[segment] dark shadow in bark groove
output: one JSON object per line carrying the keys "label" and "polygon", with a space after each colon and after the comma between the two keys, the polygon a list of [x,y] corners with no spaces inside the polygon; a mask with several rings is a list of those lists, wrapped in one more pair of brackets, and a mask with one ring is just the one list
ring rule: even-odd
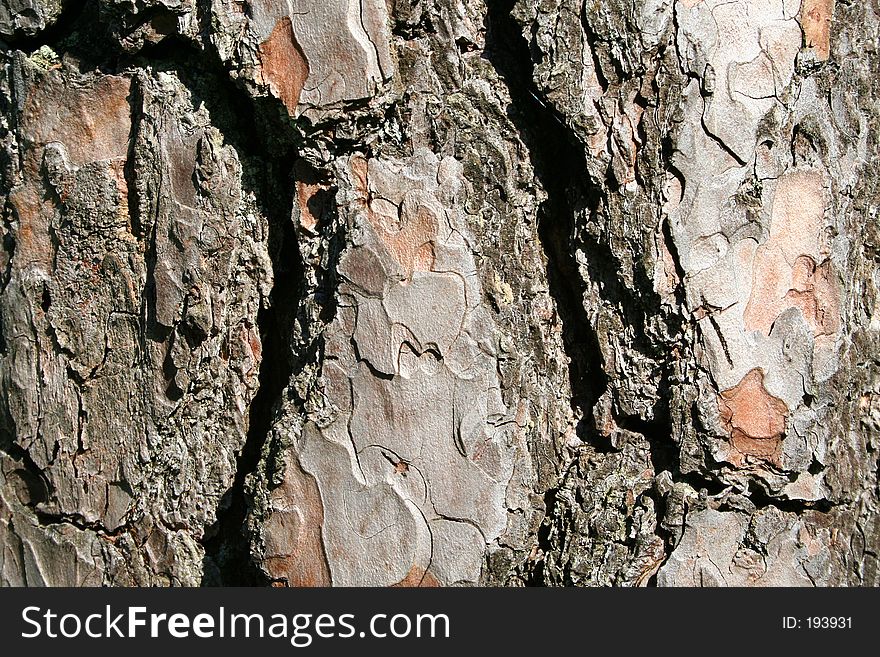
{"label": "dark shadow in bark groove", "polygon": [[[648,323],[648,314],[662,314],[659,298],[651,294],[636,296],[620,277],[621,265],[608,243],[578,230],[578,217],[595,217],[602,207],[602,190],[590,183],[584,148],[564,118],[542,95],[533,81],[534,64],[529,44],[511,13],[516,0],[487,0],[487,31],[485,55],[506,82],[512,101],[510,116],[528,150],[536,175],[548,197],[539,210],[538,223],[540,240],[547,259],[548,282],[562,322],[564,346],[570,360],[569,375],[574,410],[581,415],[577,436],[601,452],[610,448],[595,430],[592,408],[609,384],[597,333],[583,304],[587,286],[575,255],[579,248],[586,256],[586,276],[601,285],[600,293],[603,300],[621,311],[621,319],[635,328],[634,348],[649,357],[658,356],[656,346],[642,334]],[[650,419],[628,415],[614,417],[619,427],[643,435],[651,446],[651,458],[657,472],[668,469],[678,481],[680,474],[676,444],[670,440],[671,422],[669,405],[672,365],[660,354],[665,369],[660,376],[660,400]],[[544,550],[553,549],[550,536],[553,526],[545,520],[538,531],[538,546]],[[558,487],[545,491],[546,518],[551,519],[557,506]],[[640,290],[653,290],[644,272],[636,268],[634,275]],[[530,577],[529,584],[544,585],[545,578],[540,562]],[[650,492],[661,520],[665,509],[663,498]],[[713,482],[703,482],[703,487],[713,487]],[[667,544],[669,538],[658,529]],[[589,39],[589,26],[584,26]]]}
{"label": "dark shadow in bark groove", "polygon": [[607,377],[602,367],[603,360],[597,336],[584,305],[586,286],[575,258],[576,231],[575,218],[579,209],[598,207],[599,191],[588,184],[585,153],[566,125],[563,117],[550,105],[542,101],[532,79],[533,66],[528,43],[511,13],[516,0],[487,0],[485,56],[501,76],[513,100],[508,114],[528,150],[536,176],[547,194],[547,198],[538,211],[538,233],[547,261],[547,276],[551,295],[556,303],[561,322],[564,347],[569,360],[569,377],[573,408],[579,417],[578,435],[585,441],[592,432],[592,407],[607,388]]}
{"label": "dark shadow in bark groove", "polygon": [[26,35],[20,34],[14,35],[6,40],[0,39],[0,49],[13,48],[28,52],[34,51],[45,45],[58,42],[70,36],[71,31],[76,27],[84,11],[90,4],[90,0],[66,0],[56,21],[35,35]]}
{"label": "dark shadow in bark groove", "polygon": [[[537,222],[539,238],[547,261],[547,275],[550,293],[555,301],[561,324],[564,347],[567,356],[572,407],[579,418],[577,434],[584,441],[597,444],[592,407],[608,387],[599,341],[584,304],[587,288],[576,259],[576,216],[579,211],[598,208],[600,201],[599,191],[589,184],[584,151],[557,110],[542,100],[532,78],[534,66],[528,43],[511,13],[516,0],[487,0],[485,56],[506,83],[512,102],[509,115],[528,151],[536,176],[548,196],[538,211]],[[542,551],[552,549],[551,538],[552,525],[545,520],[538,529],[537,542]],[[550,518],[557,506],[557,488],[551,487],[544,494],[546,518]],[[527,584],[537,586],[546,585],[542,560],[529,575]]]}
{"label": "dark shadow in bark groove", "polygon": [[244,530],[249,506],[245,487],[247,475],[255,472],[292,371],[290,349],[284,328],[292,325],[291,298],[297,299],[302,273],[279,270],[279,264],[287,259],[297,260],[296,240],[291,226],[289,230],[275,228],[275,239],[270,235],[270,241],[279,241],[278,257],[272,259],[275,269],[275,282],[271,296],[271,305],[259,310],[258,321],[263,349],[259,375],[259,388],[250,406],[248,434],[245,445],[237,460],[236,476],[233,485],[222,498],[218,506],[216,523],[206,532],[206,538],[202,541],[205,551],[203,585],[261,585],[269,583],[250,557],[250,542]]}
{"label": "dark shadow in bark groove", "polygon": [[[294,356],[290,339],[304,287],[302,260],[291,216],[294,193],[293,164],[297,157],[293,128],[280,101],[268,98],[251,98],[245,90],[230,81],[215,51],[204,53],[195,49],[202,63],[194,67],[180,62],[176,70],[193,93],[195,104],[204,101],[214,123],[238,153],[243,169],[243,188],[254,193],[261,211],[268,221],[268,248],[275,278],[268,305],[259,309],[257,320],[262,346],[258,389],[250,407],[246,443],[238,456],[234,482],[218,504],[216,522],[207,531],[202,543],[205,550],[203,585],[243,586],[268,584],[268,580],[252,559],[250,540],[246,526],[249,504],[246,487],[248,475],[256,471],[294,370]],[[185,71],[212,71],[208,77]]]}
{"label": "dark shadow in bark groove", "polygon": [[[202,585],[266,585],[268,581],[252,560],[246,526],[248,507],[245,479],[256,469],[294,368],[295,359],[290,338],[304,288],[302,261],[291,217],[294,190],[292,165],[296,159],[299,134],[279,100],[271,98],[252,98],[243,87],[233,82],[212,45],[202,49],[183,37],[172,34],[132,55],[121,50],[112,35],[113,28],[129,31],[137,26],[124,26],[117,20],[102,20],[102,7],[96,0],[72,1],[77,10],[65,11],[57,26],[32,38],[16,40],[15,45],[31,50],[46,44],[79,60],[81,70],[93,70],[116,75],[137,68],[174,73],[190,91],[194,108],[204,103],[213,124],[236,151],[242,165],[242,191],[253,193],[260,212],[268,220],[268,246],[275,279],[268,305],[259,310],[257,319],[262,345],[259,388],[250,406],[247,439],[237,459],[235,479],[218,504],[215,523],[207,529],[201,542],[205,550]],[[209,44],[210,12],[205,3],[198,3],[203,43]],[[145,339],[159,339],[153,314],[147,307],[144,318]],[[134,216],[134,224],[142,239],[150,242],[149,227],[141,224],[143,218]],[[133,190],[136,173],[128,164],[125,177]],[[150,11],[138,19],[141,23],[158,15]],[[147,305],[151,305],[151,286],[148,280]],[[137,88],[130,100],[135,111]]]}
{"label": "dark shadow in bark groove", "polygon": [[202,585],[265,585],[269,582],[251,558],[251,548],[246,526],[249,504],[246,488],[247,477],[256,470],[294,369],[294,357],[290,340],[303,290],[302,260],[291,216],[294,190],[293,165],[297,156],[294,131],[280,102],[269,98],[253,98],[243,89],[231,82],[216,53],[204,52],[176,39],[165,39],[161,45],[143,51],[135,63],[175,73],[192,93],[194,106],[204,103],[214,124],[235,149],[242,165],[242,189],[253,193],[261,212],[268,222],[268,249],[273,268],[274,282],[268,305],[259,310],[257,320],[262,346],[258,389],[249,409],[248,431],[244,447],[238,456],[234,481],[217,505],[217,521],[206,530],[202,543],[205,550]]}

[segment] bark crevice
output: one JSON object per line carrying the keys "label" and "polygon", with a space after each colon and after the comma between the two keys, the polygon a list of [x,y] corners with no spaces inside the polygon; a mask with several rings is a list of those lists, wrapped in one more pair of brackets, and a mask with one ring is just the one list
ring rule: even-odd
{"label": "bark crevice", "polygon": [[[302,263],[291,215],[294,193],[293,163],[297,158],[299,133],[280,101],[269,97],[255,97],[230,78],[210,40],[210,6],[199,2],[200,44],[175,33],[133,52],[123,52],[107,34],[121,25],[100,19],[101,8],[98,2],[71,0],[56,23],[35,36],[15,38],[10,46],[31,51],[45,45],[73,56],[82,70],[94,69],[106,74],[123,74],[140,69],[175,74],[192,95],[194,107],[203,103],[226,142],[234,147],[242,166],[242,190],[252,193],[258,210],[268,220],[268,245],[274,280],[270,296],[259,310],[256,319],[262,347],[258,388],[251,402],[245,444],[237,456],[234,481],[217,506],[215,522],[207,528],[201,542],[205,550],[203,585],[251,585],[268,583],[251,559],[246,526],[248,507],[246,480],[256,469],[293,372],[294,355],[290,337],[303,292]],[[147,279],[143,309],[146,339],[165,340],[168,329],[156,323],[154,270],[157,262],[153,235],[142,235],[149,245],[146,255]],[[42,525],[65,523],[82,530],[115,536],[125,531],[124,526],[112,532],[70,514],[60,515],[39,512],[36,517]],[[151,222],[139,216],[132,149],[124,169],[133,231]],[[138,126],[138,86],[136,78],[130,98],[133,135]],[[138,18],[138,24],[148,21],[157,13],[151,10]]]}
{"label": "bark crevice", "polygon": [[584,153],[578,141],[559,112],[543,99],[532,78],[534,66],[528,43],[512,13],[516,0],[495,0],[487,2],[486,24],[487,28],[485,55],[504,81],[512,102],[510,117],[527,149],[537,178],[547,196],[539,208],[537,220],[539,238],[545,255],[550,294],[555,301],[561,322],[564,347],[567,354],[572,407],[579,420],[577,434],[586,442],[592,432],[593,406],[607,388],[608,382],[598,338],[585,306],[587,285],[581,274],[574,245],[579,243],[575,218],[579,209],[598,207],[599,190],[590,185]]}

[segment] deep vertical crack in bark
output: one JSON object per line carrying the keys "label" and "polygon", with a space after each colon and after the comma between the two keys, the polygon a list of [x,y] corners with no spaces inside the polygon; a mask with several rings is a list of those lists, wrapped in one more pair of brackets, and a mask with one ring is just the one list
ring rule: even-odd
{"label": "deep vertical crack in bark", "polygon": [[[232,486],[222,499],[217,511],[217,519],[204,541],[206,563],[204,585],[266,585],[268,581],[251,557],[251,540],[246,527],[248,508],[247,477],[256,471],[294,370],[294,356],[291,335],[303,291],[302,259],[291,215],[295,191],[293,164],[297,156],[294,132],[282,103],[274,98],[253,98],[228,78],[214,47],[208,46],[204,55],[215,69],[217,81],[226,89],[230,112],[223,114],[238,123],[224,132],[238,150],[246,169],[245,175],[268,222],[268,243],[273,272],[273,284],[268,303],[258,310],[257,320],[262,347],[257,393],[251,402],[246,443],[237,458],[235,479]],[[200,15],[205,42],[209,44],[210,6],[202,1]]]}
{"label": "deep vertical crack in bark", "polygon": [[[205,550],[202,585],[244,585],[267,584],[266,579],[250,558],[250,538],[246,532],[247,500],[246,479],[255,471],[293,370],[294,357],[290,336],[302,293],[302,264],[291,216],[294,191],[293,166],[297,153],[294,141],[298,136],[284,106],[275,98],[251,97],[243,87],[230,78],[210,40],[210,5],[203,1],[198,9],[203,41],[201,47],[182,37],[169,35],[156,44],[147,44],[133,55],[120,51],[106,33],[107,25],[99,20],[100,4],[94,0],[70,0],[55,24],[34,36],[15,37],[10,46],[34,51],[44,45],[73,54],[86,66],[114,75],[145,67],[175,73],[198,101],[204,103],[225,141],[234,147],[242,164],[242,188],[253,193],[259,208],[268,221],[268,243],[274,281],[269,300],[256,314],[262,348],[257,391],[249,406],[247,439],[236,459],[235,481],[219,501],[214,524],[207,528],[201,542]],[[169,331],[155,322],[155,286],[152,275],[157,263],[153,238],[148,240],[145,337],[164,338],[155,331]],[[64,523],[108,535],[118,535],[124,528],[110,532],[95,522],[87,522],[78,515],[35,512],[41,524]],[[130,148],[124,174],[130,188],[129,205],[134,231],[139,230],[133,152]],[[3,440],[2,449],[23,463],[27,473],[42,476],[26,452],[10,441]],[[134,110],[138,92],[136,83],[130,96],[134,131],[140,118]],[[139,25],[148,21],[164,8],[151,8],[139,18]]]}
{"label": "deep vertical crack in bark", "polygon": [[564,118],[547,102],[543,100],[532,79],[533,64],[527,42],[511,13],[516,0],[489,0],[487,4],[486,56],[504,80],[512,102],[511,118],[528,150],[536,175],[547,197],[539,208],[538,221],[539,236],[547,262],[547,279],[561,319],[564,343],[569,362],[569,377],[572,405],[579,418],[578,435],[584,440],[590,440],[593,404],[607,390],[607,376],[603,369],[598,339],[585,306],[586,285],[579,270],[576,254],[579,243],[575,220],[577,208],[595,209],[599,192],[589,184],[583,149],[567,127]]}
{"label": "deep vertical crack in bark", "polygon": [[[634,330],[633,348],[651,354],[655,347],[642,335],[649,312],[661,312],[650,281],[637,278],[643,296],[637,298],[619,277],[622,268],[608,244],[582,230],[578,217],[597,217],[606,191],[591,183],[585,147],[560,113],[535,85],[533,77],[535,65],[529,45],[512,13],[515,0],[487,1],[487,56],[506,82],[513,104],[512,119],[527,147],[538,178],[547,196],[539,211],[539,234],[547,262],[548,282],[563,325],[564,344],[569,363],[572,404],[579,416],[578,437],[598,453],[598,459],[611,448],[606,437],[597,431],[594,405],[609,388],[608,374],[604,369],[604,359],[594,321],[600,310],[588,308],[588,283],[596,286],[597,301],[611,305]],[[669,362],[664,358],[665,366],[657,386],[667,394],[661,394],[648,419],[636,414],[612,413],[615,428],[643,436],[649,447],[648,457],[656,474],[667,470],[675,481],[691,480],[701,485],[695,490],[721,491],[718,483],[695,476],[682,477],[676,445],[671,441],[672,421],[669,410],[670,377]],[[574,461],[566,467],[558,484],[544,492],[546,516],[537,536],[538,548],[546,552],[563,548],[565,535],[550,536],[553,531],[564,532],[563,523],[570,500],[563,495],[567,477],[584,475],[573,474]],[[661,538],[668,552],[673,546],[673,538],[661,523],[666,511],[665,498],[651,486],[644,494],[652,500],[658,517],[654,533]],[[542,561],[531,574],[530,585],[548,584]],[[609,83],[603,76],[593,47],[591,50],[600,84],[606,93]],[[590,44],[597,38],[582,16],[583,29]],[[615,61],[618,77],[626,77]],[[577,261],[578,251],[584,255],[584,262]],[[654,575],[648,585],[657,583]]]}
{"label": "deep vertical crack in bark", "polygon": [[[533,80],[534,65],[527,41],[512,14],[515,0],[487,0],[486,55],[506,84],[512,103],[511,118],[528,150],[536,175],[546,195],[538,211],[538,233],[545,256],[550,294],[555,301],[561,323],[564,347],[567,356],[572,407],[578,419],[577,434],[581,440],[603,450],[607,446],[596,436],[593,413],[594,404],[607,389],[608,384],[598,337],[585,305],[587,288],[576,259],[577,247],[586,247],[579,239],[576,223],[577,209],[593,211],[598,207],[600,191],[590,185],[583,148],[566,124],[564,117],[543,99]],[[555,546],[550,534],[558,508],[560,486],[573,465],[569,463],[564,469],[559,482],[544,491],[545,518],[536,537],[538,550],[548,552],[558,548],[562,541],[558,536]],[[542,559],[530,571],[526,582],[533,587],[548,584]],[[595,252],[594,248],[586,257],[591,258]]]}
{"label": "deep vertical crack in bark", "polygon": [[[249,423],[246,442],[238,457],[234,482],[218,507],[217,520],[203,543],[207,560],[203,585],[255,585],[268,583],[262,572],[253,562],[250,552],[250,538],[246,531],[248,504],[246,488],[246,478],[256,470],[293,371],[293,358],[289,337],[296,313],[302,288],[301,262],[296,237],[290,217],[290,206],[285,208],[283,200],[280,207],[268,212],[270,255],[272,261],[274,281],[268,305],[259,310],[257,319],[262,345],[262,356],[259,375],[259,387],[249,409]],[[294,189],[290,167],[283,167],[280,171],[265,177],[266,189]],[[277,163],[268,163],[266,169],[278,169]],[[293,157],[278,159],[292,163]]]}
{"label": "deep vertical crack in bark", "polygon": [[[292,324],[301,287],[301,274],[296,239],[288,213],[287,218],[269,215],[270,243],[274,242],[273,257],[274,282],[269,306],[260,309],[257,319],[263,347],[259,378],[259,388],[250,406],[247,439],[237,461],[235,478],[232,486],[224,496],[217,511],[217,521],[208,532],[207,537],[203,542],[206,560],[204,585],[259,585],[269,583],[262,572],[253,562],[250,551],[250,538],[246,531],[248,504],[246,488],[246,478],[256,470],[293,370],[291,350],[287,331]],[[284,185],[291,187],[292,181],[285,178]]]}

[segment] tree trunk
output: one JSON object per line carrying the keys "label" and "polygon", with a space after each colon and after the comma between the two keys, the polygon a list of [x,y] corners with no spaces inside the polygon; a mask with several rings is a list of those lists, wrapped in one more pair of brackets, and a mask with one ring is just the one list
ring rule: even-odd
{"label": "tree trunk", "polygon": [[1,0],[0,129],[3,209],[0,283],[0,580],[7,585],[774,585],[879,585],[878,452],[880,445],[880,240],[877,219],[880,6],[839,0],[289,0]]}

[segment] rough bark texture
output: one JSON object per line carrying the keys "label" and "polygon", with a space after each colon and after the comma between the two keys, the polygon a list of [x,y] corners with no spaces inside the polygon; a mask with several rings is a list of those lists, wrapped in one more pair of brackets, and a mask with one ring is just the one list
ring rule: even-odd
{"label": "rough bark texture", "polygon": [[0,0],[0,201],[0,581],[6,585],[179,585],[224,584],[426,586],[473,585],[878,585],[880,409],[880,231],[877,214],[880,8],[876,1],[786,0]]}

